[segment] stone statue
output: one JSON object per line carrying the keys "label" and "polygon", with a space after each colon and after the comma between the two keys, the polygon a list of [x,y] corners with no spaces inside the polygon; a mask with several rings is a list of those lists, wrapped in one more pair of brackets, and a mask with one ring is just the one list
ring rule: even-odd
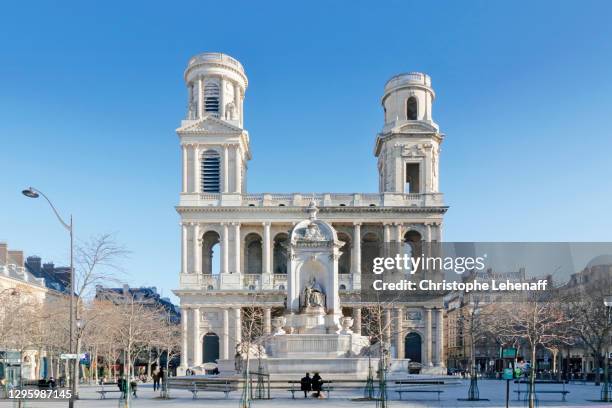
{"label": "stone statue", "polygon": [[325,296],[322,288],[318,283],[314,277],[308,282],[308,283],[304,291],[304,301],[305,307],[320,307],[325,308]]}

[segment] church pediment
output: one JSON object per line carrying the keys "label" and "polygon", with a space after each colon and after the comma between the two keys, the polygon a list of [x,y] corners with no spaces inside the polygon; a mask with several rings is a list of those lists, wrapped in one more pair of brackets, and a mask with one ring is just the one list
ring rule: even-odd
{"label": "church pediment", "polygon": [[244,130],[227,122],[211,116],[207,116],[200,120],[195,121],[187,125],[177,129],[177,133],[182,134],[240,134]]}

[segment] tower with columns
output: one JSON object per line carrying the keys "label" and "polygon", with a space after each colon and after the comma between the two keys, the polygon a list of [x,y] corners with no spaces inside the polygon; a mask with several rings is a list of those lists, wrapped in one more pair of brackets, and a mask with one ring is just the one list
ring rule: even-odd
{"label": "tower with columns", "polygon": [[[181,370],[191,369],[201,373],[203,363],[217,362],[222,372],[233,368],[233,358],[244,334],[242,320],[247,318],[245,311],[256,303],[262,312],[261,331],[266,335],[271,334],[274,318],[286,314],[289,230],[307,217],[307,207],[314,199],[319,209],[318,217],[331,225],[343,243],[338,264],[339,301],[342,313],[354,319],[353,332],[361,333],[368,306],[360,300],[361,276],[372,255],[364,248],[381,247],[386,243],[408,243],[441,240],[443,217],[447,209],[438,185],[438,162],[443,135],[432,118],[434,94],[430,77],[421,73],[408,73],[393,77],[385,84],[383,96],[384,124],[375,141],[374,153],[378,161],[379,193],[248,193],[246,187],[247,163],[251,158],[248,133],[244,127],[244,100],[248,82],[243,65],[231,56],[219,53],[204,53],[190,59],[184,76],[187,92],[186,116],[177,130],[182,156],[182,186],[176,210],[180,216],[181,240],[181,263],[178,288],[173,292],[180,298],[182,311],[182,339]],[[442,372],[444,366],[443,345],[443,306],[441,300],[396,303],[384,314],[390,323],[386,336],[390,344],[393,358],[421,363],[421,372]]]}

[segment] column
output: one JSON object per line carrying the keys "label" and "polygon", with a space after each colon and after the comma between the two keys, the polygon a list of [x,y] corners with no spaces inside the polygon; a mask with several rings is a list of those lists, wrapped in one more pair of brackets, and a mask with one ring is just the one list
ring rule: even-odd
{"label": "column", "polygon": [[219,96],[219,111],[220,117],[221,119],[225,119],[225,100],[224,96],[225,90],[225,79],[222,75],[219,79],[219,87],[220,91]]}
{"label": "column", "polygon": [[182,237],[181,242],[182,243],[181,248],[181,273],[188,273],[188,258],[187,260],[188,241],[187,226],[185,223],[181,223],[181,233]]}
{"label": "column", "polygon": [[223,326],[222,331],[222,354],[221,359],[230,359],[229,346],[229,309],[224,308],[222,314],[222,322]]}
{"label": "column", "polygon": [[193,309],[192,317],[193,316],[193,346],[194,365],[200,365],[202,362],[202,357],[201,353],[202,345],[199,338],[200,324],[200,311],[197,307]]}
{"label": "column", "polygon": [[386,343],[390,346],[391,338],[391,328],[392,324],[391,317],[391,310],[387,307],[384,311],[384,339]]}
{"label": "column", "polygon": [[443,310],[444,309],[440,308],[436,310],[436,350],[436,366],[444,367],[445,366],[443,354],[444,350],[443,345],[444,341],[443,326]]}
{"label": "column", "polygon": [[187,368],[188,364],[188,323],[187,321],[189,309],[183,306],[181,309],[182,341],[181,358],[181,362],[180,364],[183,369]]}
{"label": "column", "polygon": [[223,190],[224,194],[229,192],[229,158],[228,149],[227,145],[223,145]]}
{"label": "column", "polygon": [[222,256],[221,273],[225,274],[229,271],[228,267],[229,255],[229,238],[228,223],[222,223],[223,228],[222,241]]}
{"label": "column", "polygon": [[404,337],[403,326],[403,307],[397,307],[396,310],[396,359],[404,359],[404,350],[403,341]]}
{"label": "column", "polygon": [[388,223],[384,223],[386,224],[383,224],[384,238],[384,242],[385,244],[389,243],[391,239],[390,236],[390,226]]}
{"label": "column", "polygon": [[194,146],[193,170],[194,174],[194,192],[199,193],[201,192],[201,183],[200,160],[200,151],[199,146]]}
{"label": "column", "polygon": [[240,179],[241,181],[241,168],[240,149],[239,144],[235,144],[235,152],[234,156],[235,160],[235,184],[234,188],[236,194],[241,192],[240,183],[241,185]]}
{"label": "column", "polygon": [[271,267],[270,263],[271,259],[271,255],[270,251],[271,247],[270,236],[270,231],[271,225],[268,221],[263,223],[264,228],[263,241],[263,254],[262,258],[263,264],[263,274],[271,274]]}
{"label": "column", "polygon": [[188,168],[187,163],[188,165],[187,147],[186,145],[182,145],[182,192],[184,193],[188,192],[187,177],[188,177],[187,172]]}
{"label": "column", "polygon": [[396,233],[396,240],[398,243],[402,243],[403,239],[402,232],[402,225],[401,223],[397,223],[396,225],[395,223]]}
{"label": "column", "polygon": [[354,322],[352,330],[357,334],[361,334],[361,307],[354,307],[353,310],[353,316]]}
{"label": "column", "polygon": [[271,334],[271,307],[265,307],[264,310],[264,334],[267,335]]}
{"label": "column", "polygon": [[426,238],[428,242],[431,242],[432,240],[432,235],[431,224],[429,223],[426,224],[427,230],[427,238]]}
{"label": "column", "polygon": [[353,258],[352,273],[355,275],[360,275],[361,273],[361,223],[354,223],[353,236]]}
{"label": "column", "polygon": [[426,324],[425,332],[426,337],[425,342],[426,352],[425,365],[432,366],[432,347],[433,343],[432,330],[432,311],[429,307],[426,310],[426,320],[425,324]]}
{"label": "column", "polygon": [[239,121],[240,123],[241,112],[239,111],[240,107],[240,88],[237,82],[234,82],[234,107],[235,107],[234,111],[236,115],[236,119],[240,120]]}
{"label": "column", "polygon": [[194,270],[195,274],[201,273],[201,257],[200,238],[200,231],[199,224],[195,223],[193,227],[193,248]]}
{"label": "column", "polygon": [[234,223],[234,273],[241,273],[241,246],[240,227],[240,223]]}
{"label": "column", "polygon": [[198,119],[202,119],[205,110],[204,109],[204,82],[202,77],[198,77],[198,104],[197,111]]}
{"label": "column", "polygon": [[235,344],[238,345],[241,341],[241,309],[242,308],[238,307],[234,309],[235,327]]}

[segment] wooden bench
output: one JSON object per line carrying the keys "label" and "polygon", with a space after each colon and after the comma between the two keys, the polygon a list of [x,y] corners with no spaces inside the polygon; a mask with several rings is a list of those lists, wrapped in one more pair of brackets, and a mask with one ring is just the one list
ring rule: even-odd
{"label": "wooden bench", "polygon": [[101,390],[95,391],[100,394],[100,399],[106,399],[106,394],[111,393],[118,393],[123,394],[123,392],[119,390],[103,390],[105,389]]}
{"label": "wooden bench", "polygon": [[[570,391],[564,390],[535,390],[536,398],[538,394],[559,394],[563,395],[561,401],[566,402],[566,395],[570,393]],[[517,401],[521,399],[520,398],[521,393],[525,394],[524,400],[527,400],[529,394],[528,390],[524,391],[521,391],[520,389],[518,390],[513,391],[518,394],[517,397]]]}
{"label": "wooden bench", "polygon": [[[295,392],[304,392],[301,390],[301,381],[292,380],[287,382],[291,384],[291,388],[286,391],[291,392],[292,396],[292,399],[295,399]],[[323,383],[321,391],[327,393],[327,398],[329,399],[330,398],[330,394],[334,389],[334,387],[327,385],[327,386],[324,384],[330,384],[334,382],[332,381],[323,381]],[[300,387],[300,388],[296,388],[295,385],[299,383]],[[308,392],[317,392],[312,390]]]}
{"label": "wooden bench", "polygon": [[[395,382],[395,384],[400,386],[405,385],[444,385],[444,381],[438,380],[400,380]],[[437,398],[440,402],[440,394],[445,391],[437,389],[404,389],[400,388],[399,390],[395,390],[399,395],[399,399],[402,400],[403,393],[437,393]]]}
{"label": "wooden bench", "polygon": [[[119,390],[118,387],[118,383],[114,382],[105,382],[101,383],[101,389],[96,391],[100,396],[100,399],[106,399],[106,394],[111,393],[119,393],[123,394],[123,391]],[[137,391],[137,386],[131,386],[131,384],[129,389],[132,394],[133,398],[138,398],[136,391]],[[105,386],[115,386],[111,389],[106,389]]]}
{"label": "wooden bench", "polygon": [[[535,380],[534,385],[553,385],[562,384],[562,390],[541,390],[535,389],[534,392],[537,398],[537,394],[562,394],[562,401],[565,402],[566,401],[566,397],[570,392],[565,389],[566,381]],[[521,393],[525,394],[524,400],[527,400],[529,393],[529,380],[515,380],[514,383],[518,385],[517,390],[513,391],[517,394],[517,401],[521,400]],[[521,384],[526,384],[526,390],[521,390]]]}
{"label": "wooden bench", "polygon": [[444,392],[443,390],[395,390],[399,395],[399,399],[402,400],[402,394],[405,393],[437,393],[437,398],[439,402],[440,400],[440,394]]}
{"label": "wooden bench", "polygon": [[190,383],[176,383],[174,382],[168,383],[168,389],[181,389],[191,391],[193,399],[197,399],[200,392],[210,391],[213,392],[222,392],[225,394],[225,398],[228,399],[229,395],[232,391],[237,391],[238,388],[235,382],[216,380],[211,381],[201,380],[199,381],[194,381]]}

